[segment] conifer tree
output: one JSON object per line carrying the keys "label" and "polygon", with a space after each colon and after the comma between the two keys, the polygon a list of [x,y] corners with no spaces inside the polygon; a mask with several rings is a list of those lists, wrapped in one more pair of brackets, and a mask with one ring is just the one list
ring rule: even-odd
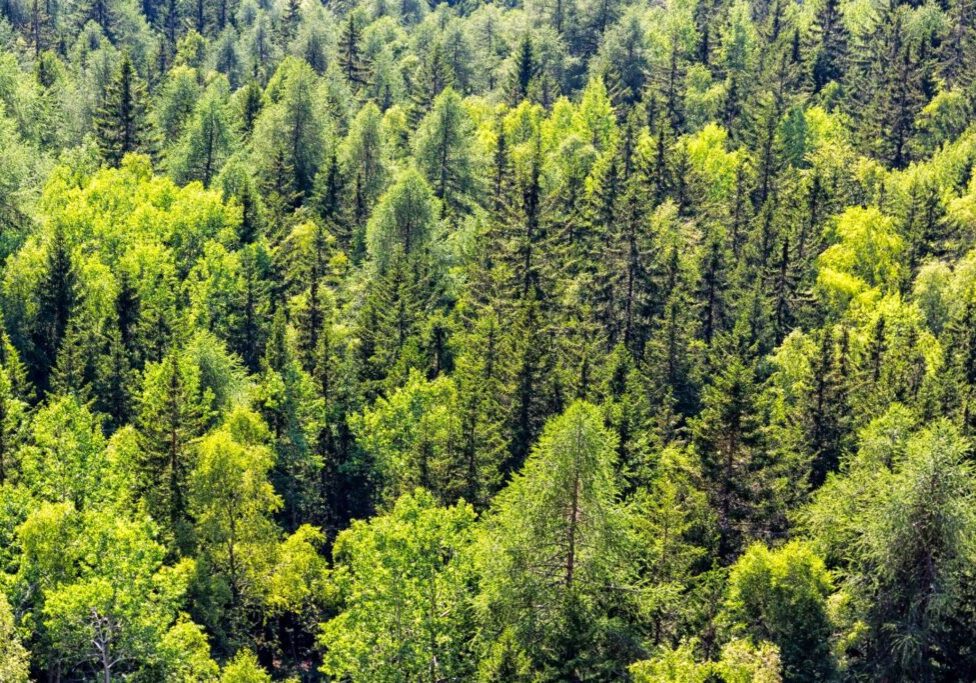
{"label": "conifer tree", "polygon": [[188,124],[180,142],[176,158],[172,163],[177,178],[183,183],[193,180],[198,180],[208,187],[220,171],[231,150],[231,141],[230,127],[224,108],[224,99],[226,92],[220,86],[211,86],[197,104],[192,118]]}
{"label": "conifer tree", "polygon": [[702,463],[702,472],[717,512],[720,535],[719,556],[727,561],[733,558],[748,540],[760,538],[781,527],[784,521],[775,496],[775,470],[768,460],[761,426],[754,373],[740,358],[734,356],[727,359],[712,384],[705,388],[702,396],[703,410],[692,423],[695,446]]}
{"label": "conifer tree", "polygon": [[615,591],[627,583],[628,564],[622,555],[625,525],[617,504],[617,491],[613,473],[615,444],[612,435],[604,429],[597,407],[578,401],[550,421],[520,474],[499,494],[487,520],[485,544],[478,557],[484,577],[482,598],[492,630],[486,631],[485,637],[500,637],[508,627],[514,629],[516,640],[525,648],[537,672],[561,680],[584,680],[591,677],[613,676],[614,662],[593,657],[604,638],[624,637],[605,616],[610,603],[621,597]]}
{"label": "conifer tree", "polygon": [[42,392],[48,388],[49,375],[56,361],[59,350],[67,332],[70,320],[81,299],[80,283],[69,243],[63,229],[58,226],[54,231],[47,249],[45,269],[38,290],[38,310],[32,333],[32,339],[36,357],[31,363],[31,380]]}
{"label": "conifer tree", "polygon": [[194,464],[193,441],[202,434],[210,414],[210,403],[212,399],[201,387],[199,371],[188,358],[173,350],[160,362],[147,367],[137,413],[141,452],[138,468],[140,486],[157,518],[166,525],[169,541],[178,552],[186,554],[193,548],[192,530],[188,510],[188,480]]}
{"label": "conifer tree", "polygon": [[453,89],[447,88],[438,95],[433,104],[433,108],[421,124],[415,139],[415,147],[417,163],[442,205],[442,213],[457,217],[467,212],[476,195],[476,179],[474,162],[471,151],[473,128],[459,96]]}
{"label": "conifer tree", "polygon": [[508,81],[507,97],[510,104],[515,105],[524,100],[529,99],[534,85],[538,76],[539,67],[536,61],[535,51],[530,34],[526,33],[522,38],[513,56],[513,61]]}
{"label": "conifer tree", "polygon": [[831,82],[839,82],[847,69],[848,34],[838,0],[827,0],[819,10],[815,26],[818,32],[818,45],[815,49],[811,70],[815,93]]}
{"label": "conifer tree", "polygon": [[341,70],[346,79],[354,89],[364,88],[367,84],[370,76],[370,66],[361,46],[362,38],[362,18],[357,12],[353,11],[347,14],[343,23],[338,44],[338,57]]}
{"label": "conifer tree", "polygon": [[111,165],[118,165],[126,154],[134,152],[152,153],[154,143],[150,120],[147,115],[146,87],[137,72],[130,56],[126,51],[122,56],[114,75],[102,97],[102,101],[95,118],[94,125],[102,157]]}

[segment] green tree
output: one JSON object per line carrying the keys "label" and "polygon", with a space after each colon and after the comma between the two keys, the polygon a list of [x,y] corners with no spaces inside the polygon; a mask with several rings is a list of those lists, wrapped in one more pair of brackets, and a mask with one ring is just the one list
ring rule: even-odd
{"label": "green tree", "polygon": [[754,371],[739,358],[733,357],[726,360],[724,368],[718,370],[713,382],[704,389],[702,410],[692,423],[693,441],[702,463],[702,472],[718,516],[718,523],[721,536],[720,557],[729,562],[748,540],[762,537],[782,527],[785,522],[777,493],[775,462],[770,462],[763,436]]}
{"label": "green tree", "polygon": [[153,152],[153,134],[150,121],[147,114],[146,86],[139,76],[128,53],[124,52],[114,75],[105,92],[95,118],[94,125],[102,157],[111,165],[118,165],[126,154],[134,152]]}
{"label": "green tree", "polygon": [[245,638],[252,619],[263,601],[264,575],[269,571],[277,538],[277,528],[270,516],[282,505],[268,478],[273,462],[273,452],[267,447],[268,431],[257,416],[243,411],[237,411],[228,416],[226,424],[202,438],[196,448],[199,457],[189,478],[189,508],[194,520],[203,569],[209,575],[205,587],[213,600],[218,601],[225,596],[226,604],[218,605],[222,612],[220,630],[230,644],[238,644]]}
{"label": "green tree", "polygon": [[137,414],[137,419],[142,449],[138,465],[140,486],[149,503],[149,508],[161,522],[166,523],[170,539],[181,551],[186,552],[192,547],[192,536],[188,514],[188,478],[194,466],[195,457],[193,441],[202,434],[209,419],[213,394],[202,386],[199,366],[185,355],[173,349],[164,360],[147,366]]}
{"label": "green tree", "polygon": [[35,415],[31,427],[31,440],[18,454],[22,470],[23,481],[38,499],[54,502],[71,502],[78,511],[105,503],[121,492],[116,489],[120,473],[112,471],[112,465],[105,451],[106,444],[99,421],[72,395],[54,400]]}
{"label": "green tree", "polygon": [[817,495],[806,519],[814,540],[827,556],[839,559],[843,571],[842,592],[855,603],[846,611],[851,637],[848,647],[849,670],[878,678],[936,680],[945,666],[957,671],[971,670],[972,664],[964,644],[971,617],[959,608],[967,592],[968,559],[973,538],[973,475],[968,459],[969,443],[944,419],[912,434],[910,424],[887,417],[864,434],[861,447],[845,475],[831,480]]}
{"label": "green tree", "polygon": [[340,598],[341,612],[322,626],[319,641],[324,650],[322,673],[355,681],[393,682],[408,679],[433,683],[450,678],[464,679],[471,674],[471,659],[468,649],[473,633],[467,587],[473,572],[467,552],[473,537],[475,516],[471,506],[462,503],[450,508],[438,507],[431,495],[421,490],[400,497],[390,512],[368,521],[358,521],[338,536],[334,549],[335,565],[332,578]]}
{"label": "green tree", "polygon": [[196,105],[192,116],[170,162],[171,169],[178,182],[185,183],[195,179],[200,181],[208,187],[220,171],[232,150],[233,138],[226,110],[227,87],[225,82],[217,81],[208,88]]}
{"label": "green tree", "polygon": [[371,212],[387,181],[387,173],[381,126],[382,118],[378,108],[373,103],[367,103],[357,113],[351,124],[350,129],[339,151],[339,161],[345,183],[351,194],[346,200],[353,224],[353,232],[350,247],[351,255],[358,259],[364,254],[364,229]]}
{"label": "green tree", "polygon": [[578,401],[550,421],[521,471],[496,497],[486,520],[476,556],[482,578],[479,604],[484,645],[489,646],[509,628],[514,629],[518,643],[532,659],[534,670],[553,680],[582,680],[620,675],[629,660],[626,651],[607,651],[610,642],[627,642],[626,625],[609,616],[612,609],[626,608],[632,566],[628,558],[626,518],[619,504],[614,472],[615,444],[613,435],[604,428],[597,407]]}
{"label": "green tree", "polygon": [[829,644],[832,628],[828,615],[827,599],[832,591],[832,580],[822,561],[809,547],[797,542],[792,542],[773,551],[761,544],[751,545],[730,570],[725,616],[733,630],[754,640],[771,642],[779,648],[784,681],[814,681],[829,680],[835,675],[835,665]]}
{"label": "green tree", "polygon": [[369,257],[377,273],[383,273],[398,252],[403,257],[421,258],[428,250],[433,237],[436,224],[435,204],[430,187],[417,171],[409,169],[400,174],[388,191],[384,193],[374,211],[367,228],[366,241]]}
{"label": "green tree", "polygon": [[452,88],[447,88],[438,95],[429,114],[424,118],[414,139],[415,155],[418,166],[429,182],[436,196],[442,203],[442,211],[456,216],[466,214],[477,195],[476,168],[472,153],[473,127],[459,95]]}
{"label": "green tree", "polygon": [[62,228],[56,228],[47,247],[45,268],[38,284],[38,310],[31,334],[36,357],[30,361],[31,378],[35,385],[43,389],[47,388],[50,374],[67,331],[69,322],[81,299],[80,280],[70,244]]}
{"label": "green tree", "polygon": [[9,603],[4,595],[0,593],[0,679],[7,683],[27,683],[29,679],[29,654],[22,644],[15,628],[14,617]]}
{"label": "green tree", "polygon": [[316,174],[323,161],[326,141],[325,125],[315,104],[317,77],[307,64],[290,57],[280,65],[269,88],[273,104],[263,110],[256,122],[252,145],[253,158],[267,187],[275,194],[282,210],[296,207],[299,202],[311,195]]}

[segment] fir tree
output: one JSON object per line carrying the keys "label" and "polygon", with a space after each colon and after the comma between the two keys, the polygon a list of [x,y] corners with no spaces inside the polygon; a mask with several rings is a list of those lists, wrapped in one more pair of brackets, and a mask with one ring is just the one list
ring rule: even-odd
{"label": "fir tree", "polygon": [[134,152],[152,153],[153,147],[153,136],[149,119],[146,110],[146,87],[136,71],[133,63],[128,53],[123,53],[121,60],[102,98],[101,105],[95,118],[94,125],[101,153],[106,162],[112,165],[118,165],[126,154]]}

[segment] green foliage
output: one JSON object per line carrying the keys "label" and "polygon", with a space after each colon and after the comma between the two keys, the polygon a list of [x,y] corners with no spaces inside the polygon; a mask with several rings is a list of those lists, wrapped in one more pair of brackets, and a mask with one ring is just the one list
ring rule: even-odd
{"label": "green foliage", "polygon": [[130,55],[126,52],[122,56],[117,69],[105,92],[102,103],[94,123],[102,156],[110,165],[118,165],[126,154],[137,152],[151,152],[153,143],[153,135],[146,109],[146,87],[137,74]]}
{"label": "green foliage", "polygon": [[342,608],[338,616],[323,625],[319,640],[325,652],[322,672],[354,681],[396,681],[404,677],[435,680],[445,677],[464,677],[471,661],[465,652],[470,637],[471,613],[465,590],[472,571],[466,551],[472,540],[474,513],[464,502],[450,508],[438,507],[431,495],[420,489],[401,497],[390,512],[367,522],[356,522],[341,534],[335,544],[336,567],[332,576]]}
{"label": "green foliage", "polygon": [[0,679],[173,681],[367,680],[583,681],[976,680],[970,441],[976,430],[975,12],[962,0],[932,3],[561,0],[478,2],[244,0],[9,2],[0,7],[0,594]]}
{"label": "green foliage", "polygon": [[485,534],[476,556],[483,579],[478,605],[492,629],[486,634],[489,645],[494,631],[500,637],[508,627],[514,628],[516,640],[533,662],[533,667],[550,677],[593,676],[603,667],[620,666],[619,662],[599,660],[596,656],[608,638],[625,637],[622,626],[608,615],[606,599],[620,600],[613,592],[623,590],[630,580],[630,565],[625,551],[626,517],[619,506],[613,472],[615,444],[612,435],[603,428],[598,410],[593,405],[578,401],[549,423],[521,473],[497,496],[486,520]]}
{"label": "green foliage", "polygon": [[29,680],[28,673],[28,653],[21,643],[15,627],[12,611],[6,597],[0,594],[0,635],[2,639],[0,646],[0,680],[11,683],[25,683]]}
{"label": "green foliage", "polygon": [[672,683],[706,683],[713,680],[720,680],[729,683],[778,683],[784,680],[780,673],[780,663],[778,649],[773,645],[764,641],[756,645],[746,640],[733,640],[723,646],[720,660],[701,662],[696,660],[693,646],[689,643],[684,643],[673,649],[665,649],[654,658],[633,664],[630,670],[634,680],[638,683],[657,681]]}
{"label": "green foliage", "polygon": [[729,577],[729,594],[726,609],[727,618],[754,641],[768,641],[776,645],[779,650],[784,681],[809,681],[828,680],[833,676],[834,668],[829,643],[831,624],[828,617],[826,600],[832,589],[832,581],[821,560],[806,546],[793,542],[773,552],[761,544],[752,545],[732,567]]}

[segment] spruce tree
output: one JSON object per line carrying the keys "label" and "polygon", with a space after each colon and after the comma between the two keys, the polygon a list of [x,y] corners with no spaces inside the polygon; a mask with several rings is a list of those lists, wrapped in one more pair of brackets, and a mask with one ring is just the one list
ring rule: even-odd
{"label": "spruce tree", "polygon": [[82,297],[79,278],[71,251],[71,247],[62,228],[56,226],[47,249],[45,269],[38,287],[38,309],[32,331],[32,338],[35,355],[30,363],[31,381],[42,391],[47,391],[50,373],[53,368],[73,314],[79,304]]}
{"label": "spruce tree", "polygon": [[129,54],[124,52],[114,75],[102,97],[101,104],[95,116],[94,126],[99,146],[103,159],[112,166],[118,165],[126,154],[134,152],[152,153],[153,149],[153,135],[150,121],[147,115],[146,86],[138,74]]}
{"label": "spruce tree", "polygon": [[368,84],[370,73],[370,66],[361,46],[362,38],[362,18],[357,12],[353,11],[347,14],[339,36],[338,47],[338,59],[342,73],[351,86],[355,89],[363,88]]}

